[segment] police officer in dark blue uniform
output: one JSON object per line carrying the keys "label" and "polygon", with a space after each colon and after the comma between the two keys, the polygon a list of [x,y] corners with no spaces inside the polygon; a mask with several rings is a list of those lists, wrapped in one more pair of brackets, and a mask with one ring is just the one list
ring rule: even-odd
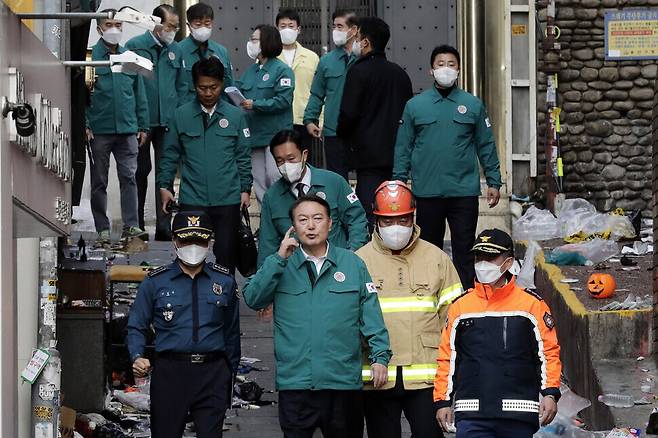
{"label": "police officer in dark blue uniform", "polygon": [[221,437],[225,413],[231,402],[232,376],[236,373],[240,358],[239,297],[235,280],[224,266],[205,262],[212,235],[212,227],[209,217],[202,212],[178,212],[173,221],[172,230],[177,259],[172,263],[150,272],[140,288],[129,316],[127,341],[135,377],[146,376],[151,369],[151,363],[144,355],[146,336],[152,324],[155,329],[155,358],[151,380],[151,424],[152,436],[160,438],[180,438],[183,434],[187,413],[192,414],[198,438]]}

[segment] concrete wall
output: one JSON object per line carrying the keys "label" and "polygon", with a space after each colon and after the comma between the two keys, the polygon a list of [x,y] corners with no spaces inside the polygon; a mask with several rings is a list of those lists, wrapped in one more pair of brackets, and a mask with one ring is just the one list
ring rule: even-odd
{"label": "concrete wall", "polygon": [[[649,217],[652,206],[652,192],[650,186],[652,166],[651,124],[655,82],[658,67],[654,61],[604,61],[604,15],[607,10],[631,7],[648,7],[658,5],[658,0],[563,0],[557,2],[557,25],[560,29],[561,54],[559,58],[547,59],[539,46],[538,62],[559,64],[561,70],[559,74],[558,103],[562,108],[562,129],[561,142],[564,167],[564,190],[568,197],[581,197],[589,199],[602,211],[609,211],[617,207],[642,210],[645,217]],[[546,127],[545,101],[546,75],[538,72],[538,131],[537,140],[540,185],[545,184],[545,169],[544,138]],[[538,14],[545,27],[546,9],[542,8]]]}

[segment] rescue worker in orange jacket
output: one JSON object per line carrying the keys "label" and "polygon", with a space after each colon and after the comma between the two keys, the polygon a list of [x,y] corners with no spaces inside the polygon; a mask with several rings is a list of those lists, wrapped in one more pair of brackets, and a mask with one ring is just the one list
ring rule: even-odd
{"label": "rescue worker in orange jacket", "polygon": [[[421,229],[414,223],[415,200],[411,190],[401,181],[386,181],[375,191],[374,214],[377,223],[371,242],[357,251],[357,255],[364,260],[376,286],[380,305],[389,334],[393,356],[388,365],[388,381],[380,390],[364,391],[364,405],[368,436],[382,438],[399,438],[401,434],[401,412],[405,414],[415,438],[436,438],[444,436],[436,420],[432,397],[433,381],[436,371],[436,355],[441,333],[446,317],[448,305],[456,298],[463,294],[460,278],[449,256],[436,246],[419,238]],[[364,365],[364,389],[374,389],[370,381],[369,362]]]}
{"label": "rescue worker in orange jacket", "polygon": [[455,300],[449,308],[447,324],[442,336],[438,357],[438,367],[434,387],[434,397],[438,421],[446,431],[455,413],[457,438],[531,438],[541,425],[549,424],[557,414],[561,368],[555,322],[547,305],[540,296],[517,286],[513,275],[508,272],[513,263],[513,242],[508,234],[498,229],[484,230],[478,237],[474,246],[476,281],[474,289]]}

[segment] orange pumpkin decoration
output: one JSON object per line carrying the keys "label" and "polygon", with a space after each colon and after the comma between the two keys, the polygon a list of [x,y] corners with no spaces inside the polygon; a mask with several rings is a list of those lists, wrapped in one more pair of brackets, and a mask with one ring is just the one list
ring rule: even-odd
{"label": "orange pumpkin decoration", "polygon": [[616,289],[616,281],[612,275],[604,273],[593,273],[589,278],[587,285],[588,291],[593,298],[598,299],[608,298],[612,296]]}

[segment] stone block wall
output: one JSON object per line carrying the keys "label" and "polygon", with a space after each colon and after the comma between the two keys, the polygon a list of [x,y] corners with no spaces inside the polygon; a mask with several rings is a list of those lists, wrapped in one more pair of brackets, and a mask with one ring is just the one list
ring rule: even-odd
{"label": "stone block wall", "polygon": [[[559,56],[545,56],[540,42],[537,50],[538,68],[537,85],[538,130],[537,134],[538,182],[542,187],[546,184],[544,138],[546,131],[546,75],[540,71],[543,65],[559,65],[558,105],[562,108],[561,119],[562,128],[560,141],[564,168],[563,189],[568,197],[582,197],[594,203],[600,211],[609,211],[618,207],[628,210],[642,210],[645,217],[651,217],[652,199],[652,117],[655,91],[654,86],[658,71],[657,61],[605,61],[604,16],[606,11],[640,7],[658,7],[658,0],[556,0],[557,13],[556,24],[560,29],[561,50]],[[538,6],[538,16],[545,29],[546,9]]]}

